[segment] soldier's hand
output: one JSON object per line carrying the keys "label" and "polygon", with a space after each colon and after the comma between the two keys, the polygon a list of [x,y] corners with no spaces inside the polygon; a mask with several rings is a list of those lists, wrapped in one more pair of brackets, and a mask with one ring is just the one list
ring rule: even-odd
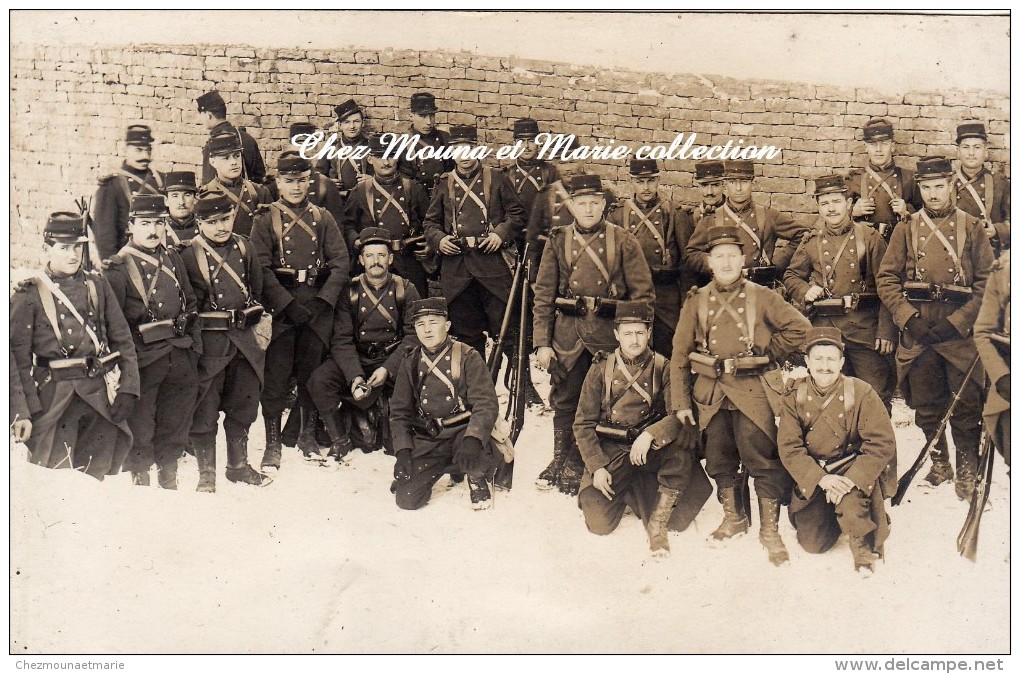
{"label": "soldier's hand", "polygon": [[502,245],[502,239],[494,232],[490,232],[483,240],[479,246],[482,251],[486,253],[495,253]]}
{"label": "soldier's hand", "polygon": [[807,303],[813,302],[823,296],[825,291],[822,287],[816,285],[812,285],[806,292],[803,300]]}
{"label": "soldier's hand", "polygon": [[647,460],[647,456],[652,444],[653,438],[648,432],[642,432],[635,440],[632,445],[630,453],[630,460],[633,465],[638,466],[646,465]]}
{"label": "soldier's hand", "polygon": [[363,377],[359,376],[354,379],[351,385],[351,391],[352,397],[356,400],[360,400],[366,397],[368,395],[362,390],[366,383]]}
{"label": "soldier's hand", "polygon": [[454,241],[454,237],[451,235],[447,235],[439,242],[439,249],[442,254],[451,256],[461,254],[461,249]]}
{"label": "soldier's hand", "polygon": [[879,354],[885,356],[891,354],[894,348],[894,345],[892,341],[883,339],[876,339],[875,341],[874,348]]}
{"label": "soldier's hand", "polygon": [[875,213],[875,202],[874,198],[867,198],[869,199],[860,198],[854,205],[851,212],[852,217],[856,218],[870,216]]}
{"label": "soldier's hand", "polygon": [[422,241],[422,245],[415,245],[414,250],[414,256],[417,260],[422,261],[427,260],[432,254],[434,252],[428,244]]}
{"label": "soldier's hand", "polygon": [[593,475],[593,484],[608,500],[612,500],[615,493],[611,487],[612,481],[611,473],[603,467],[598,469],[597,469]]}
{"label": "soldier's hand", "polygon": [[552,361],[556,358],[554,350],[550,347],[546,346],[542,346],[536,350],[537,364],[540,370],[548,370]]}
{"label": "soldier's hand", "polygon": [[23,443],[28,441],[30,439],[32,431],[32,422],[28,419],[16,419],[11,425],[11,432],[15,441]]}
{"label": "soldier's hand", "polygon": [[396,461],[394,469],[394,479],[398,482],[406,482],[410,480],[412,476],[413,466],[410,449],[404,449],[396,451]]}
{"label": "soldier's hand", "polygon": [[675,414],[676,417],[681,423],[694,425],[696,423],[692,409],[684,409],[682,410],[677,410]]}
{"label": "soldier's hand", "polygon": [[382,386],[385,382],[388,376],[388,372],[385,367],[378,367],[372,374],[366,382],[369,387],[374,388]]}
{"label": "soldier's hand", "polygon": [[370,176],[366,174],[360,174],[357,178],[357,184],[360,185],[365,182],[371,179],[371,176]]}
{"label": "soldier's hand", "polygon": [[824,490],[826,494],[826,500],[834,505],[839,503],[841,499],[855,487],[854,482],[847,477],[839,475],[828,474],[819,479],[818,486]]}
{"label": "soldier's hand", "polygon": [[906,218],[909,214],[905,200],[901,198],[890,200],[890,206],[891,210],[902,218]]}
{"label": "soldier's hand", "polygon": [[984,230],[989,239],[994,239],[998,233],[992,222],[981,220],[984,226]]}

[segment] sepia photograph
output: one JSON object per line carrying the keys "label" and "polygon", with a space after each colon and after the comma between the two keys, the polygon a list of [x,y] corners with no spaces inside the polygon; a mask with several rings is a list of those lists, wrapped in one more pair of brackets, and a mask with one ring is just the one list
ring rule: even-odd
{"label": "sepia photograph", "polygon": [[[774,668],[778,671],[1004,670],[1011,654],[1010,343],[1010,12],[777,11],[39,10],[9,10],[9,546],[9,665],[18,669],[339,665],[332,658],[294,661],[134,658],[147,655],[714,655],[667,664]],[[521,662],[466,660],[463,664],[516,668]]]}

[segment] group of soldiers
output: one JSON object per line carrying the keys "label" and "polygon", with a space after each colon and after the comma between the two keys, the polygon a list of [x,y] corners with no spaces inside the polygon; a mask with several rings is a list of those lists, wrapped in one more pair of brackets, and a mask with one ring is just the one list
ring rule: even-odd
{"label": "group of soldiers", "polygon": [[[512,129],[524,152],[508,166],[491,166],[470,158],[447,160],[388,157],[379,135],[366,133],[366,112],[352,99],[335,108],[338,145],[369,148],[367,158],[311,159],[292,149],[281,152],[269,177],[255,139],[228,121],[226,104],[215,90],[196,99],[210,135],[203,152],[203,174],[153,171],[151,129],[138,124],[127,128],[121,168],[100,180],[93,211],[51,214],[43,233],[46,269],[17,286],[11,300],[12,431],[38,465],[77,468],[99,479],[127,468],[138,485],[148,485],[153,465],[161,488],[176,489],[178,458],[191,451],[199,465],[198,491],[216,491],[216,434],[223,412],[228,481],[267,486],[290,445],[314,462],[342,461],[355,448],[394,454],[394,498],[401,509],[421,508],[442,476],[466,480],[476,509],[491,503],[491,475],[510,459],[497,441],[500,410],[486,346],[510,329],[515,277],[530,285],[534,301],[516,309],[533,317],[520,341],[551,378],[552,458],[536,484],[576,497],[590,532],[612,532],[629,508],[644,521],[653,553],[669,552],[668,531],[686,528],[716,488],[725,518],[710,538],[721,542],[748,531],[751,519],[748,482],[752,477],[759,504],[760,540],[777,566],[790,559],[777,525],[784,503],[804,550],[823,553],[846,532],[857,570],[872,570],[890,530],[883,502],[895,492],[896,448],[889,412],[897,385],[929,441],[955,393],[950,423],[956,452],[955,478],[944,434],[934,446],[930,485],[952,480],[961,500],[974,492],[979,441],[986,431],[1009,462],[1009,185],[985,168],[989,143],[982,123],[958,126],[959,166],[942,156],[920,159],[915,173],[894,163],[892,124],[873,118],[863,129],[868,165],[848,175],[828,174],[813,181],[818,217],[809,227],[753,199],[755,165],[745,160],[696,162],[700,203],[672,203],[660,195],[657,161],[631,159],[632,197],[616,197],[579,160],[538,160],[538,122],[520,118]],[[422,91],[411,96],[409,135],[434,148],[478,145],[475,126],[435,127],[436,97]],[[258,471],[248,461],[248,435],[261,407],[267,439]],[[806,363],[808,376],[784,381],[782,364]],[[292,139],[317,132],[303,120],[290,126]],[[527,400],[544,403],[526,375]],[[91,231],[100,262],[86,254]]]}

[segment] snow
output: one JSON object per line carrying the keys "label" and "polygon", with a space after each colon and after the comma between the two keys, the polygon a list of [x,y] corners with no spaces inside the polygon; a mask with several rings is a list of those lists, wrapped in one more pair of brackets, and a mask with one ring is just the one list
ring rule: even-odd
{"label": "snow", "polygon": [[[781,569],[771,566],[754,530],[748,535],[714,547],[705,540],[721,519],[721,506],[712,498],[689,531],[671,534],[672,556],[660,562],[650,558],[641,521],[628,515],[615,533],[601,538],[587,532],[574,498],[538,490],[532,483],[551,456],[552,416],[530,411],[519,442],[514,491],[497,493],[494,509],[474,512],[464,483],[448,490],[441,479],[428,506],[413,513],[398,510],[389,491],[392,457],[354,452],[348,466],[325,468],[303,462],[297,449],[285,449],[282,471],[263,489],[231,484],[222,476],[226,447],[221,433],[216,495],[196,493],[197,467],[192,456],[181,461],[179,492],[133,486],[127,473],[99,482],[76,472],[41,469],[26,462],[24,446],[11,444],[11,653],[493,653],[501,652],[748,653],[1001,653],[1009,651],[1009,480],[999,458],[975,564],[956,555],[955,540],[967,510],[948,483],[932,491],[915,484],[901,507],[889,509],[893,522],[886,559],[870,579],[855,574],[845,539],[825,555],[809,555],[800,549],[784,512],[780,525],[792,562]],[[901,471],[913,460],[923,437],[900,402],[894,409]],[[261,418],[252,428],[250,462],[257,467],[264,433]],[[539,390],[547,394],[547,378],[536,370]]]}

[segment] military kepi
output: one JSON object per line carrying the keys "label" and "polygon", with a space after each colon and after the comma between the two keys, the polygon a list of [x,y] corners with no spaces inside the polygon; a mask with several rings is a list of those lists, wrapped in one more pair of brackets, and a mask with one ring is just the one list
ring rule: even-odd
{"label": "military kepi", "polygon": [[629,323],[644,323],[650,325],[654,322],[654,308],[650,303],[643,301],[618,301],[616,307],[616,312],[614,320],[616,324]]}
{"label": "military kepi", "polygon": [[360,107],[353,99],[349,99],[334,108],[334,112],[339,122],[341,122],[353,115],[362,112]]}
{"label": "military kepi", "polygon": [[277,164],[277,170],[280,175],[298,175],[311,171],[311,164],[310,160],[303,157],[296,150],[286,150],[280,154]]}
{"label": "military kepi", "polygon": [[169,215],[164,196],[145,194],[136,194],[131,198],[129,217],[134,218],[152,219],[164,217]]}
{"label": "military kepi", "polygon": [[143,125],[132,125],[127,127],[125,142],[128,145],[146,147],[151,147],[154,142],[150,127]]}
{"label": "military kepi", "polygon": [[633,158],[630,160],[629,173],[632,177],[651,177],[658,176],[660,173],[656,160],[652,159],[641,159]]}
{"label": "military kepi", "polygon": [[936,179],[947,178],[953,175],[953,168],[950,160],[942,156],[934,156],[926,158],[917,161],[915,180],[919,181]]}
{"label": "military kepi", "polygon": [[813,346],[818,345],[833,345],[838,347],[842,353],[844,349],[844,344],[841,331],[837,328],[833,327],[813,327],[807,330],[803,348],[804,353],[808,353]]}
{"label": "military kepi", "polygon": [[565,180],[565,185],[568,192],[572,197],[592,194],[599,195],[604,194],[601,179],[596,175],[581,174],[572,176]]}
{"label": "military kepi", "polygon": [[315,134],[317,130],[316,126],[314,124],[307,122],[297,122],[290,125],[288,133],[288,137],[292,139],[296,136],[309,135]]}
{"label": "military kepi", "polygon": [[839,174],[831,174],[818,177],[815,180],[815,187],[813,196],[817,197],[825,194],[836,193],[846,193],[848,190],[844,177]]}
{"label": "military kepi", "polygon": [[462,144],[476,144],[478,139],[476,127],[468,125],[455,125],[450,127],[449,136],[449,145]]}
{"label": "military kepi", "polygon": [[724,172],[724,162],[720,160],[704,160],[695,163],[695,179],[698,183],[703,184],[717,183],[723,180]]}
{"label": "military kepi", "polygon": [[216,89],[199,96],[196,100],[198,112],[202,112],[213,109],[221,108],[225,108],[225,101]]}
{"label": "military kepi", "polygon": [[987,141],[987,135],[985,125],[979,122],[970,122],[961,124],[957,128],[956,144],[967,138],[978,138]]}
{"label": "military kepi", "polygon": [[214,136],[208,140],[206,147],[210,156],[223,156],[232,154],[241,151],[241,144],[238,135],[234,133],[227,133]]}
{"label": "military kepi", "polygon": [[889,121],[883,118],[872,118],[867,122],[863,128],[863,137],[865,142],[875,142],[893,139],[893,126]]}
{"label": "military kepi", "polygon": [[205,190],[199,193],[195,202],[194,212],[196,217],[201,220],[209,220],[216,219],[220,216],[227,215],[231,213],[233,209],[233,203],[227,194],[221,190],[215,189],[211,190]]}
{"label": "military kepi", "polygon": [[721,226],[714,226],[709,228],[707,247],[710,250],[716,246],[726,244],[731,244],[739,246],[743,249],[743,242],[740,236],[739,230],[736,226],[725,225]]}
{"label": "military kepi", "polygon": [[431,298],[421,299],[413,302],[411,306],[412,319],[416,320],[425,316],[434,315],[448,317],[447,303],[445,297],[429,297]]}
{"label": "military kepi", "polygon": [[388,246],[391,244],[392,240],[391,234],[387,229],[378,227],[365,227],[359,234],[357,241],[357,248],[361,249],[370,244],[384,244]]}
{"label": "military kepi", "polygon": [[69,244],[74,243],[84,243],[88,241],[83,217],[77,212],[55,212],[49,215],[43,233],[44,240],[51,243]]}
{"label": "military kepi", "polygon": [[196,173],[189,171],[176,171],[165,173],[163,191],[167,193],[174,191],[178,191],[197,192],[197,184]]}
{"label": "military kepi", "polygon": [[435,101],[435,96],[428,92],[418,92],[411,95],[410,106],[411,112],[418,114],[435,114],[438,110]]}
{"label": "military kepi", "polygon": [[728,160],[724,162],[724,178],[730,179],[749,180],[754,178],[754,165],[752,161],[748,160]]}
{"label": "military kepi", "polygon": [[527,139],[532,140],[536,138],[539,133],[539,127],[536,120],[529,118],[524,118],[515,120],[513,130],[513,139]]}
{"label": "military kepi", "polygon": [[383,143],[382,134],[373,134],[368,137],[367,145],[371,156],[379,157],[383,157],[386,153],[388,146],[384,141]]}

